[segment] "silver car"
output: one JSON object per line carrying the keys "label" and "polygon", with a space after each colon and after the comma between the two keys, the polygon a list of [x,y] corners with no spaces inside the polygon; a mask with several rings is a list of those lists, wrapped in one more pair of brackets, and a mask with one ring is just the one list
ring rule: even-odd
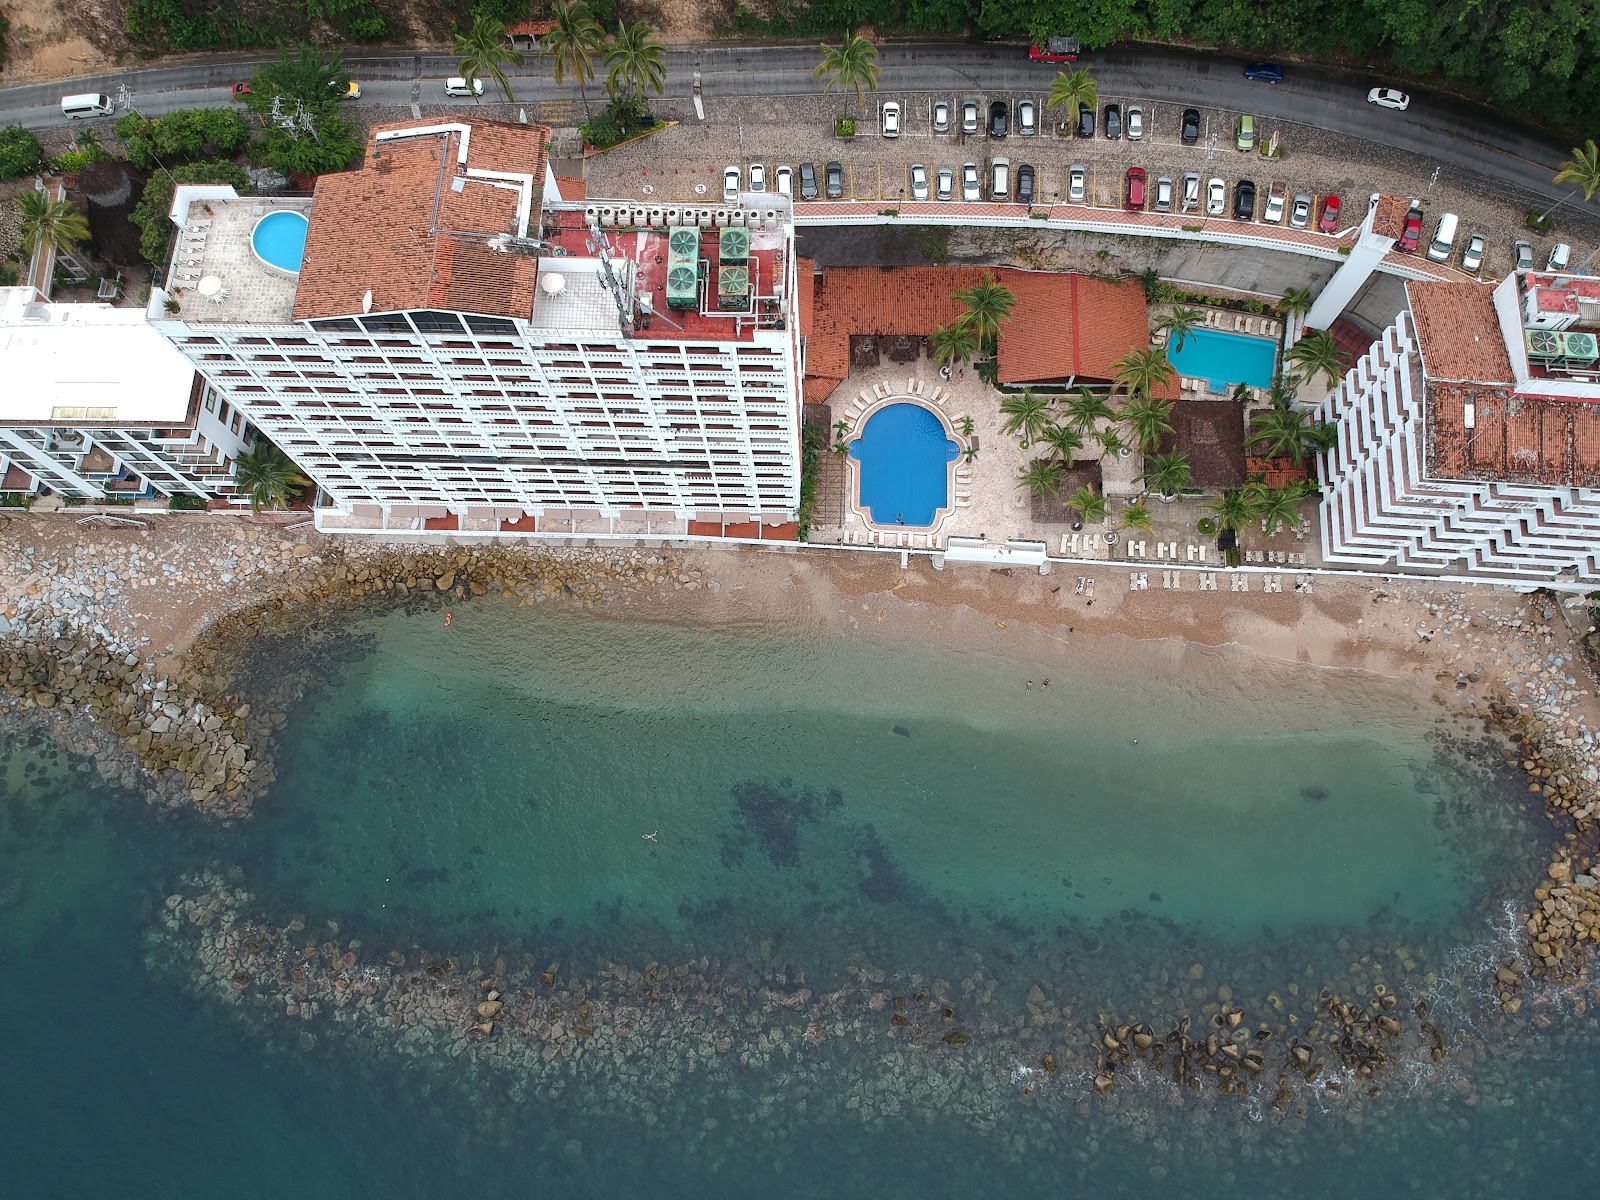
{"label": "silver car", "polygon": [[1224,180],[1217,177],[1212,177],[1207,184],[1206,211],[1207,216],[1221,216],[1226,213],[1227,205],[1227,187]]}
{"label": "silver car", "polygon": [[909,173],[911,199],[915,201],[926,201],[929,197],[929,185],[926,167],[921,163],[911,165]]}
{"label": "silver car", "polygon": [[1486,248],[1486,237],[1480,233],[1474,233],[1470,237],[1462,256],[1461,265],[1465,271],[1475,274],[1482,270]]}
{"label": "silver car", "polygon": [[980,105],[976,99],[965,99],[962,104],[962,133],[972,135],[977,133],[980,127]]}
{"label": "silver car", "polygon": [[934,133],[949,133],[951,124],[951,107],[949,101],[939,100],[934,103],[932,110],[932,128]]}
{"label": "silver car", "polygon": [[1513,251],[1514,255],[1514,271],[1520,271],[1533,270],[1535,260],[1531,244],[1524,240],[1519,240],[1514,243]]}
{"label": "silver car", "polygon": [[1143,131],[1143,115],[1141,106],[1129,106],[1125,114],[1125,136],[1130,140],[1141,140]]}
{"label": "silver car", "polygon": [[962,197],[965,202],[978,202],[981,198],[981,178],[977,164],[968,162],[962,166]]}
{"label": "silver car", "polygon": [[954,191],[954,172],[949,167],[938,169],[935,179],[935,194],[937,199],[941,201],[948,201],[953,199]]}
{"label": "silver car", "polygon": [[1068,202],[1080,204],[1085,203],[1087,190],[1087,175],[1085,166],[1081,164],[1073,164],[1068,171]]}
{"label": "silver car", "polygon": [[1294,196],[1290,209],[1289,223],[1292,228],[1304,229],[1309,226],[1313,209],[1312,197],[1304,192]]}

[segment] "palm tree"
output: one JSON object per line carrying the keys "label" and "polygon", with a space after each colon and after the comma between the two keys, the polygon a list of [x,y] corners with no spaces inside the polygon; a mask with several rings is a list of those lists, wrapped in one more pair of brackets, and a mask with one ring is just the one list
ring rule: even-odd
{"label": "palm tree", "polygon": [[552,11],[554,28],[541,39],[542,50],[552,57],[554,83],[561,86],[568,74],[572,75],[579,88],[586,116],[590,114],[584,85],[595,75],[594,60],[604,52],[605,32],[593,17],[585,0],[571,0],[565,3],[557,0]]}
{"label": "palm tree", "polygon": [[1065,401],[1065,410],[1068,422],[1077,431],[1086,435],[1092,433],[1100,422],[1115,420],[1116,413],[1105,399],[1084,387],[1080,387]]}
{"label": "palm tree", "polygon": [[1297,521],[1299,514],[1299,505],[1303,494],[1297,486],[1277,489],[1261,489],[1258,494],[1257,516],[1266,522],[1266,531],[1269,536],[1276,534],[1282,527]]}
{"label": "palm tree", "polygon": [[958,321],[947,327],[943,326],[936,328],[930,337],[930,345],[935,359],[943,366],[950,367],[958,363],[966,365],[980,349],[979,339],[975,331],[968,325]]}
{"label": "palm tree", "polygon": [[1260,491],[1251,487],[1225,491],[1207,506],[1221,528],[1236,531],[1260,517]]}
{"label": "palm tree", "polygon": [[876,92],[879,75],[876,46],[871,40],[858,34],[849,34],[840,48],[822,43],[823,59],[813,72],[814,82],[828,78],[823,91],[828,92],[836,83],[843,94],[854,90],[858,105],[862,103],[864,90]]}
{"label": "palm tree", "polygon": [[1170,419],[1173,407],[1172,402],[1152,399],[1141,396],[1131,401],[1122,414],[1122,418],[1132,430],[1140,450],[1148,454],[1157,447],[1164,436],[1174,432]]}
{"label": "palm tree", "polygon": [[525,60],[523,54],[510,48],[507,42],[505,28],[501,22],[480,15],[475,18],[467,34],[453,36],[452,52],[461,57],[457,68],[469,85],[485,76],[500,89],[508,104],[514,101],[511,82],[505,71],[506,65],[522,66]]}
{"label": "palm tree", "polygon": [[1176,370],[1161,349],[1133,349],[1112,364],[1116,385],[1130,395],[1142,395],[1148,397],[1157,386],[1168,383],[1176,376]]}
{"label": "palm tree", "polygon": [[1301,288],[1291,288],[1286,291],[1280,304],[1281,311],[1286,315],[1292,317],[1303,316],[1310,311],[1313,302],[1310,290]]}
{"label": "palm tree", "polygon": [[1030,389],[1025,389],[1022,393],[1006,395],[1000,402],[1000,411],[1007,416],[1002,426],[1002,432],[1009,434],[1020,434],[1021,448],[1026,449],[1033,441],[1038,439],[1050,425],[1048,400],[1035,395]]}
{"label": "palm tree", "polygon": [[1064,465],[1059,462],[1040,458],[1036,458],[1021,471],[1018,488],[1026,488],[1032,495],[1040,497],[1058,495],[1065,471]]}
{"label": "palm tree", "polygon": [[647,89],[663,95],[666,70],[664,61],[665,47],[640,20],[630,26],[619,20],[617,34],[605,49],[605,63],[609,70],[604,88],[615,99],[624,94],[642,103]]}
{"label": "palm tree", "polygon": [[32,189],[17,194],[16,204],[21,216],[18,232],[20,245],[33,254],[42,245],[46,245],[59,252],[69,251],[74,244],[89,239],[90,231],[86,216],[65,200],[52,200],[44,190]]}
{"label": "palm tree", "polygon": [[1039,439],[1047,446],[1065,463],[1071,463],[1077,451],[1083,448],[1083,437],[1071,427],[1053,424],[1044,431]]}
{"label": "palm tree", "polygon": [[1185,487],[1189,485],[1192,479],[1191,467],[1186,457],[1179,453],[1147,455],[1144,460],[1144,469],[1141,480],[1147,489],[1163,496],[1175,496]]}
{"label": "palm tree", "polygon": [[[1600,187],[1600,153],[1594,139],[1589,139],[1583,147],[1573,147],[1572,152],[1573,158],[1563,163],[1552,179],[1557,184],[1573,184],[1583,191],[1585,202],[1589,201]],[[1570,198],[1570,194],[1559,200],[1537,219],[1540,224],[1562,203]]]}
{"label": "palm tree", "polygon": [[1069,119],[1075,121],[1081,105],[1092,108],[1097,106],[1098,87],[1087,68],[1077,68],[1070,72],[1060,72],[1051,84],[1046,104],[1048,112],[1065,105]]}
{"label": "palm tree", "polygon": [[262,439],[251,451],[235,460],[235,485],[249,493],[252,512],[286,506],[308,483],[294,462],[276,446]]}
{"label": "palm tree", "polygon": [[1204,322],[1204,313],[1200,310],[1187,307],[1177,307],[1158,320],[1155,327],[1157,331],[1167,331],[1170,343],[1179,350],[1193,335],[1193,330]]}
{"label": "palm tree", "polygon": [[982,282],[967,289],[955,292],[952,298],[968,307],[956,323],[968,325],[987,348],[998,339],[1001,324],[1009,319],[1016,302],[1015,297],[1009,288],[990,277],[986,277]]}
{"label": "palm tree", "polygon": [[1315,331],[1304,335],[1287,353],[1286,358],[1296,366],[1291,376],[1295,382],[1304,382],[1319,374],[1323,375],[1330,387],[1336,385],[1346,366],[1344,354],[1331,334],[1325,331]]}
{"label": "palm tree", "polygon": [[1101,444],[1103,455],[1117,456],[1130,447],[1116,427],[1110,424],[1098,432],[1097,437]]}
{"label": "palm tree", "polygon": [[1144,531],[1150,531],[1153,527],[1153,518],[1147,507],[1141,502],[1135,502],[1126,509],[1121,516],[1119,523],[1122,529],[1138,529]]}
{"label": "palm tree", "polygon": [[1319,421],[1310,426],[1306,431],[1303,440],[1308,452],[1314,455],[1319,455],[1333,449],[1338,444],[1338,428],[1333,422]]}
{"label": "palm tree", "polygon": [[1104,497],[1095,492],[1087,485],[1079,487],[1066,503],[1069,507],[1078,511],[1083,522],[1087,524],[1098,524],[1106,522],[1109,513],[1109,506]]}
{"label": "palm tree", "polygon": [[1253,428],[1246,437],[1246,443],[1253,448],[1260,448],[1264,458],[1288,457],[1297,465],[1304,461],[1307,448],[1306,443],[1310,421],[1309,413],[1284,406],[1276,406],[1255,415],[1252,421]]}

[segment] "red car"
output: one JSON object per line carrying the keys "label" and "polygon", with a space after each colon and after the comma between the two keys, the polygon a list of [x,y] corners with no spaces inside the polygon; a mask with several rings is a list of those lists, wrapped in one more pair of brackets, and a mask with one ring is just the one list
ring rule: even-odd
{"label": "red car", "polygon": [[1324,198],[1318,225],[1319,230],[1326,233],[1335,233],[1338,228],[1341,205],[1340,197],[1333,195],[1329,195]]}
{"label": "red car", "polygon": [[1129,211],[1143,211],[1146,206],[1146,173],[1143,167],[1133,166],[1126,171],[1125,209]]}
{"label": "red car", "polygon": [[236,82],[231,86],[232,98],[237,99],[241,97],[252,93],[252,89],[250,85],[244,82]]}
{"label": "red car", "polygon": [[1422,210],[1413,207],[1407,213],[1402,236],[1399,242],[1400,249],[1408,253],[1414,253],[1418,247],[1422,230],[1423,218]]}
{"label": "red car", "polygon": [[1078,40],[1071,38],[1049,38],[1044,46],[1035,44],[1030,46],[1029,56],[1033,61],[1051,63],[1073,63],[1077,61],[1081,52],[1081,45]]}

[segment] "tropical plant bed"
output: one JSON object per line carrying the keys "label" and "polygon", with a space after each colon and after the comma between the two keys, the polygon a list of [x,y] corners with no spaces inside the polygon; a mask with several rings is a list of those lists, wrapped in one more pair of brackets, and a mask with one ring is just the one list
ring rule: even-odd
{"label": "tropical plant bed", "polygon": [[1548,233],[1552,227],[1553,221],[1549,214],[1541,214],[1530,209],[1526,215],[1526,224],[1529,229],[1541,234]]}
{"label": "tropical plant bed", "polygon": [[621,140],[602,145],[596,145],[585,140],[583,154],[586,159],[638,141],[681,124],[675,120],[659,120],[652,127],[644,129],[625,137]]}
{"label": "tropical plant bed", "polygon": [[834,122],[834,137],[839,138],[853,138],[856,133],[856,123],[854,119],[848,118],[839,118]]}

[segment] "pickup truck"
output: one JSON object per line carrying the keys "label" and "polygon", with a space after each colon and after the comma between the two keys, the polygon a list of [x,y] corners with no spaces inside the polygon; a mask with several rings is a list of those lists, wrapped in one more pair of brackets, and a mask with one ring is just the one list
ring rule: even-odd
{"label": "pickup truck", "polygon": [[1261,220],[1267,223],[1281,224],[1285,213],[1286,195],[1286,184],[1279,182],[1275,182],[1270,186]]}

